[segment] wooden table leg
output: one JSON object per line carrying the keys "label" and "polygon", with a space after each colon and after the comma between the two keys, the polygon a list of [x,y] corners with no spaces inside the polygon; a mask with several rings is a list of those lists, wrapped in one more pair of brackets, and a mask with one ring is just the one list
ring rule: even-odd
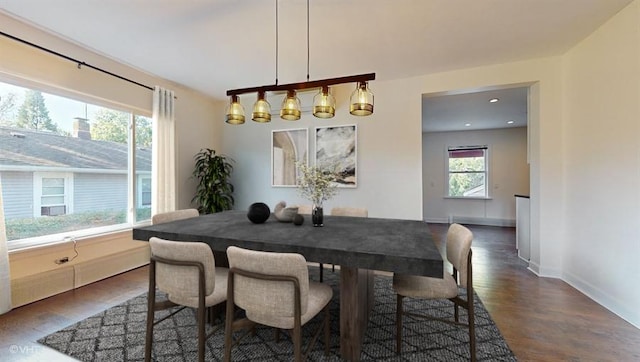
{"label": "wooden table leg", "polygon": [[374,304],[374,295],[373,291],[374,273],[370,270],[347,267],[341,266],[340,273],[340,349],[342,358],[348,361],[359,361],[361,352],[362,344],[369,318],[370,312]]}

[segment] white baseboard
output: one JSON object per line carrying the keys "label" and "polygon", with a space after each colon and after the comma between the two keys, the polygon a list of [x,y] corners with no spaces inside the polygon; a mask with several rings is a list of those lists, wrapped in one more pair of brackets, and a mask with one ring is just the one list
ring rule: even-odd
{"label": "white baseboard", "polygon": [[471,217],[457,216],[451,215],[447,218],[426,218],[425,221],[431,223],[437,223],[448,224],[455,223],[464,224],[479,225],[488,226],[511,227],[516,227],[515,219],[481,218],[483,217]]}
{"label": "white baseboard", "polygon": [[564,281],[588,297],[636,327],[640,329],[640,310],[635,306],[629,306],[612,297],[610,293],[604,292],[590,283],[575,275],[570,273],[564,273],[562,280]]}
{"label": "white baseboard", "polygon": [[446,218],[425,218],[424,221],[428,223],[449,224],[448,223],[448,219]]}

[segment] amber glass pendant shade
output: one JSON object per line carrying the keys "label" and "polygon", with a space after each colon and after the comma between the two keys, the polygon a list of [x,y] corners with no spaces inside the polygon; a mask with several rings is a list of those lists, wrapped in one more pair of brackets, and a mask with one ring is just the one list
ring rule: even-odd
{"label": "amber glass pendant shade", "polygon": [[358,82],[356,88],[350,98],[350,114],[358,116],[368,116],[373,113],[374,103],[374,96],[368,87],[368,82]]}
{"label": "amber glass pendant shade", "polygon": [[268,101],[265,100],[265,92],[258,92],[258,98],[254,105],[252,115],[252,120],[256,122],[262,123],[266,123],[271,121],[271,107]]}
{"label": "amber glass pendant shade", "polygon": [[329,92],[329,86],[323,86],[318,94],[315,95],[313,101],[313,116],[320,118],[331,118],[335,116],[335,98]]}
{"label": "amber glass pendant shade", "polygon": [[301,117],[301,104],[299,99],[296,95],[295,90],[288,90],[286,98],[283,100],[280,112],[281,119],[292,121],[299,120]]}
{"label": "amber glass pendant shade", "polygon": [[232,124],[236,125],[245,123],[245,112],[243,106],[239,102],[237,95],[232,95],[230,103],[227,108],[226,113],[226,123]]}

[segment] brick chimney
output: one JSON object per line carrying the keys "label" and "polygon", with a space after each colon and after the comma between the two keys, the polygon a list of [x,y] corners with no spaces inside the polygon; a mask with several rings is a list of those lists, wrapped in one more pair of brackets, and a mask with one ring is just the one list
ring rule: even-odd
{"label": "brick chimney", "polygon": [[91,140],[90,125],[87,119],[79,117],[75,117],[73,123],[73,127],[72,136],[78,138],[87,140]]}

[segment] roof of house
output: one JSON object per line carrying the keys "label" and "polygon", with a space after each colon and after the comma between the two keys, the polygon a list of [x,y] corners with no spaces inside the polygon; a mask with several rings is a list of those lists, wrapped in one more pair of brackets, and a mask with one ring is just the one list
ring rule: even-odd
{"label": "roof of house", "polygon": [[[128,145],[110,141],[90,140],[56,134],[48,132],[10,127],[0,126],[0,166],[21,166],[44,167],[78,168],[116,170],[126,170],[128,166]],[[136,170],[151,170],[151,150],[140,148],[136,154]]]}

